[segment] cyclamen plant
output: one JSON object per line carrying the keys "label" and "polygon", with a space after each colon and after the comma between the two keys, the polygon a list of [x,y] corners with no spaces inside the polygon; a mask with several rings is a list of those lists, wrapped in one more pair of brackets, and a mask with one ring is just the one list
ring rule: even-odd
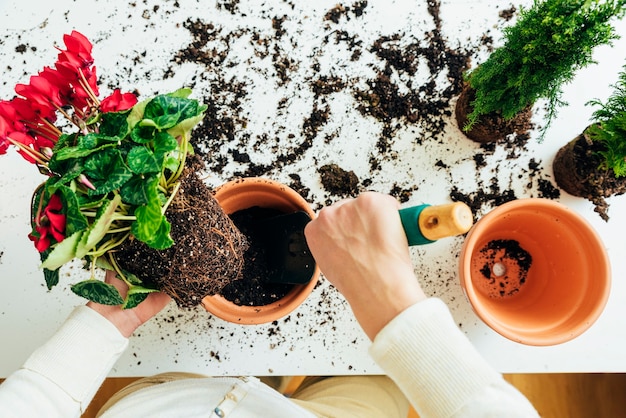
{"label": "cyclamen plant", "polygon": [[[75,258],[85,260],[91,271],[91,278],[71,286],[73,292],[95,302],[132,308],[157,289],[143,283],[133,274],[121,270],[111,252],[132,235],[152,248],[165,249],[174,244],[170,234],[170,225],[164,214],[176,194],[187,155],[193,152],[189,142],[191,129],[202,119],[206,107],[189,98],[191,90],[183,89],[138,103],[134,93],[123,93],[118,89],[100,101],[91,43],[84,35],[75,31],[62,38],[67,49],[60,51],[53,67],[46,67],[36,75],[31,76],[29,84],[17,84],[14,91],[19,95],[12,99],[0,101],[0,154],[5,154],[11,146],[48,178],[34,193],[31,206],[32,232],[28,235],[40,253],[46,283],[49,290],[58,283],[60,267]],[[124,299],[113,286],[95,278],[95,267],[112,268],[130,288]],[[59,115],[71,123],[71,129],[64,122],[66,132],[56,124]]]}

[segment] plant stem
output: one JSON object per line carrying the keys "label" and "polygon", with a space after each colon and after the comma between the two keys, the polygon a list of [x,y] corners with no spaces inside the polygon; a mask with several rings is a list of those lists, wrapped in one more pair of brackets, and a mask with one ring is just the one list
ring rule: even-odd
{"label": "plant stem", "polygon": [[93,102],[94,106],[98,107],[100,103],[99,100],[94,93],[91,88],[81,69],[79,67],[79,81],[81,85],[88,94]]}
{"label": "plant stem", "polygon": [[109,261],[110,263],[113,267],[117,274],[120,279],[126,283],[129,288],[132,286],[132,282],[131,284],[126,277],[117,263],[113,255],[109,253]]}
{"label": "plant stem", "polygon": [[14,145],[34,159],[36,163],[47,167],[47,159],[41,154],[35,150],[28,147],[20,142],[16,141],[9,137],[6,138]]}
{"label": "plant stem", "polygon": [[179,182],[177,183],[176,183],[173,190],[166,203],[163,205],[162,212],[164,214],[176,195],[179,189],[180,189],[181,183]]}
{"label": "plant stem", "polygon": [[180,148],[180,152],[178,169],[172,175],[167,181],[167,186],[173,183],[179,179],[185,167],[186,159],[188,148],[188,139],[186,135],[183,135],[181,139]]}
{"label": "plant stem", "polygon": [[123,236],[117,239],[111,239],[103,244],[95,251],[90,252],[89,254],[97,257],[102,256],[114,248],[118,246],[123,243],[130,234],[131,233],[125,233]]}

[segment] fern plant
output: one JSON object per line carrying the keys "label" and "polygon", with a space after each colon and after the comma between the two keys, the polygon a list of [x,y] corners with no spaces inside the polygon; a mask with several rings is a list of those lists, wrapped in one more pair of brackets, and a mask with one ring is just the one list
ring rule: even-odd
{"label": "fern plant", "polygon": [[611,19],[622,17],[625,11],[626,0],[535,0],[531,8],[521,10],[517,23],[504,30],[504,45],[494,51],[486,61],[467,74],[466,80],[477,95],[472,103],[473,110],[467,117],[469,122],[462,128],[469,132],[482,115],[497,111],[507,120],[512,118],[526,107],[533,104],[539,99],[547,99],[546,131],[559,106],[565,104],[562,100],[562,86],[572,80],[577,70],[593,63],[592,52],[596,46],[611,43],[617,36],[611,24]]}
{"label": "fern plant", "polygon": [[597,100],[590,101],[588,104],[599,106],[592,116],[593,124],[586,129],[587,134],[591,140],[601,143],[605,149],[599,152],[602,158],[602,162],[600,168],[606,170],[612,169],[616,177],[621,177],[626,176],[626,66],[620,74],[618,82],[612,86],[614,91],[604,104]]}

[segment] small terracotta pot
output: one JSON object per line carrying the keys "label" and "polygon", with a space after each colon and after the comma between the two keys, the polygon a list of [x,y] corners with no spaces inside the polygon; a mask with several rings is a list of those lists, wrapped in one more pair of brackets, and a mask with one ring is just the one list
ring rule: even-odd
{"label": "small terracotta pot", "polygon": [[460,264],[461,285],[477,315],[490,327],[505,337],[523,344],[541,346],[563,343],[580,335],[594,323],[603,310],[608,298],[611,284],[609,259],[599,237],[586,220],[562,204],[544,199],[522,199],[503,204],[480,219],[467,235],[461,251]]}
{"label": "small terracotta pot", "polygon": [[[303,210],[313,219],[316,215],[306,200],[295,191],[287,186],[269,179],[257,178],[246,178],[231,181],[217,188],[215,192],[215,197],[227,215],[256,206],[275,209],[285,213],[290,213]],[[320,274],[319,267],[316,266],[310,281],[304,285],[294,285],[293,289],[281,299],[268,305],[258,306],[240,306],[219,295],[207,296],[202,300],[202,304],[207,311],[220,318],[233,323],[250,325],[271,322],[284,317],[294,310],[309,296],[316,284]]]}

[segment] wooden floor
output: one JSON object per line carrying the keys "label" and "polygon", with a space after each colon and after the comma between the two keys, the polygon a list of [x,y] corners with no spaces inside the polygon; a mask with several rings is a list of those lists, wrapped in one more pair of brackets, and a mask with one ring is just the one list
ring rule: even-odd
{"label": "wooden floor", "polygon": [[[527,396],[543,418],[626,418],[626,374],[513,374],[504,377]],[[108,378],[82,418],[93,418],[102,404],[114,393],[134,380],[130,378]],[[294,379],[294,383],[286,391],[291,392],[301,379]],[[412,410],[408,418],[418,417]]]}

